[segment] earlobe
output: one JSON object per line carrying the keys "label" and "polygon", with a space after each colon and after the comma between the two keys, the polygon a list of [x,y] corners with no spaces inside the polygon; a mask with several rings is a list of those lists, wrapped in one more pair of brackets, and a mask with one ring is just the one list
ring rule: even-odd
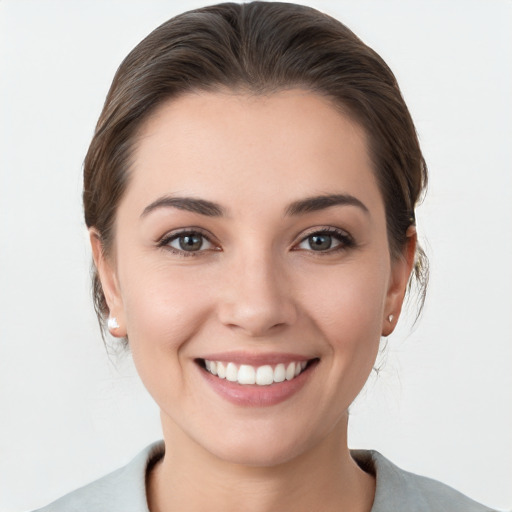
{"label": "earlobe", "polygon": [[396,326],[402,307],[410,276],[414,266],[417,241],[417,235],[415,226],[410,226],[406,232],[407,240],[402,255],[391,263],[392,267],[390,281],[387,294],[382,325],[382,336],[389,336],[394,330]]}
{"label": "earlobe", "polygon": [[[114,266],[110,258],[108,258],[104,251],[100,235],[95,228],[89,228],[89,235],[94,263],[98,273],[105,299],[109,309],[109,316],[108,329],[112,336],[121,338],[126,336],[122,299],[119,288],[118,281]],[[114,328],[113,319],[116,325]]]}

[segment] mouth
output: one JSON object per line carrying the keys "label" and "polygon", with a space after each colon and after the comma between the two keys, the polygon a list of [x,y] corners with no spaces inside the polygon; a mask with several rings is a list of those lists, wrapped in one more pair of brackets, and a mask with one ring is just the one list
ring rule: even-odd
{"label": "mouth", "polygon": [[318,357],[308,359],[304,357],[290,354],[264,354],[227,353],[223,354],[215,354],[194,360],[206,384],[218,395],[237,406],[250,407],[263,407],[275,405],[287,400],[297,394],[313,376],[320,361]]}
{"label": "mouth", "polygon": [[286,363],[270,364],[265,364],[257,366],[248,364],[240,364],[230,361],[222,361],[206,359],[198,359],[197,362],[206,372],[218,378],[244,386],[268,386],[294,380],[315,363],[319,359],[315,359],[290,361]]}

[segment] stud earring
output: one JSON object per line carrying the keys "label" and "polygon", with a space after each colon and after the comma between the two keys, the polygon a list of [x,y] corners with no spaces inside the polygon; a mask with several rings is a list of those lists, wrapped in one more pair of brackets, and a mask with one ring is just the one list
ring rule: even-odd
{"label": "stud earring", "polygon": [[117,321],[116,317],[112,317],[110,315],[107,321],[107,325],[110,330],[118,329],[119,327],[118,321]]}
{"label": "stud earring", "polygon": [[390,324],[391,323],[392,323],[394,319],[394,315],[392,314],[390,314],[387,318]]}

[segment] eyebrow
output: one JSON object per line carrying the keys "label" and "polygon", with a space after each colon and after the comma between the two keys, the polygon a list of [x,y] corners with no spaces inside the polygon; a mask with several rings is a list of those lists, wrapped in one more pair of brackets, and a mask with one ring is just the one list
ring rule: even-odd
{"label": "eyebrow", "polygon": [[188,197],[181,197],[163,196],[150,204],[145,208],[140,217],[144,217],[156,209],[164,207],[170,207],[192,212],[211,217],[219,217],[224,215],[225,213],[224,209],[216,203],[206,200]]}
{"label": "eyebrow", "polygon": [[286,210],[286,215],[293,216],[318,211],[334,206],[356,206],[369,215],[369,210],[360,200],[353,196],[348,194],[330,194],[311,197],[296,201],[289,205]]}
{"label": "eyebrow", "polygon": [[[140,217],[144,217],[153,211],[160,208],[175,208],[211,217],[221,217],[225,215],[225,210],[221,205],[207,200],[189,197],[182,197],[164,196],[149,204],[143,211]],[[370,213],[368,209],[360,200],[353,196],[348,194],[330,194],[310,197],[293,202],[286,208],[285,214],[289,216],[295,216],[303,214],[322,210],[334,206],[356,206],[366,213]]]}

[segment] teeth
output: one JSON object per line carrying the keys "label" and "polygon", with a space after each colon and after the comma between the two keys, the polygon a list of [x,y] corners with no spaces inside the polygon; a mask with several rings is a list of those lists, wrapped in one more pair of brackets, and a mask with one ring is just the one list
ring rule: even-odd
{"label": "teeth", "polygon": [[238,371],[237,380],[241,384],[256,384],[256,373],[255,369],[251,366],[247,365],[241,365]]}
{"label": "teeth", "polygon": [[271,366],[265,365],[258,368],[256,372],[256,378],[255,382],[259,385],[271,385],[274,381],[274,371]]}
{"label": "teeth", "polygon": [[226,378],[226,369],[224,363],[221,362],[217,362],[216,365],[217,369],[217,373],[218,377],[222,379]]}
{"label": "teeth", "polygon": [[290,362],[286,369],[286,380],[291,380],[294,378],[295,374],[295,363],[292,362],[291,364]]}
{"label": "teeth", "polygon": [[282,363],[278,364],[274,367],[270,365],[264,365],[259,367],[243,364],[238,367],[235,363],[230,362],[226,363],[219,361],[204,360],[206,370],[212,374],[232,382],[237,382],[243,385],[254,385],[267,386],[272,384],[294,379],[307,367],[307,361],[291,362],[286,366]]}
{"label": "teeth", "polygon": [[235,364],[230,362],[227,366],[226,371],[226,380],[233,382],[236,382],[238,378],[238,370]]}
{"label": "teeth", "polygon": [[278,382],[276,383],[282,382],[285,380],[286,372],[284,364],[283,365],[282,363],[277,365],[274,371],[274,382]]}

